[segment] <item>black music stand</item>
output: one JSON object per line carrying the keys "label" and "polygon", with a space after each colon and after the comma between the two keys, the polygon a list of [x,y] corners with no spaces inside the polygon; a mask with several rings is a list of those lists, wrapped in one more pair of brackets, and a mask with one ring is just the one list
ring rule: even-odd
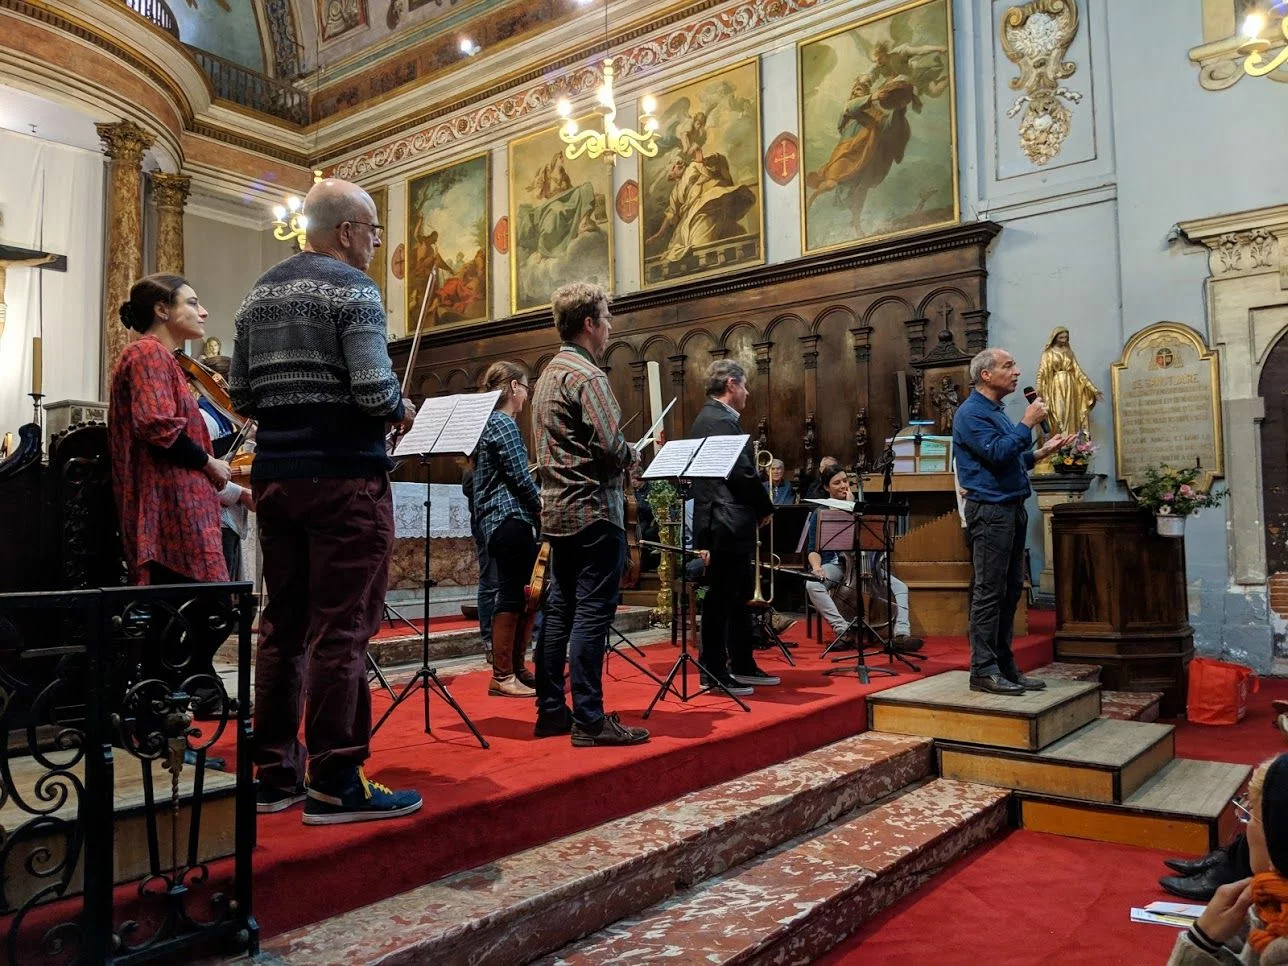
{"label": "black music stand", "polygon": [[425,401],[410,431],[398,444],[396,455],[416,455],[426,470],[425,522],[424,526],[425,548],[423,586],[422,663],[372,729],[373,736],[397,708],[419,689],[423,692],[424,732],[432,735],[430,719],[430,696],[431,690],[449,704],[485,749],[489,744],[438,676],[436,668],[429,664],[429,591],[436,582],[431,577],[431,535],[432,455],[472,453],[500,394],[497,392],[439,397]]}
{"label": "black music stand", "polygon": [[[663,446],[643,475],[647,479],[668,479],[673,481],[679,495],[681,511],[681,548],[688,542],[687,515],[682,511],[688,501],[692,478],[727,478],[738,453],[746,445],[749,435],[711,437],[701,440],[673,440]],[[680,638],[681,652],[641,717],[647,719],[656,704],[670,692],[683,703],[704,693],[718,690],[748,713],[751,709],[690,653],[688,647],[688,568],[681,565],[680,622]],[[689,693],[688,672],[690,664],[702,675],[711,683]],[[720,461],[721,450],[735,440],[741,441],[733,457],[724,461],[723,467],[713,465]],[[711,454],[717,458],[709,463],[705,460],[699,462],[699,452],[714,441],[726,441],[711,446]],[[674,685],[677,674],[680,678],[680,688]]]}

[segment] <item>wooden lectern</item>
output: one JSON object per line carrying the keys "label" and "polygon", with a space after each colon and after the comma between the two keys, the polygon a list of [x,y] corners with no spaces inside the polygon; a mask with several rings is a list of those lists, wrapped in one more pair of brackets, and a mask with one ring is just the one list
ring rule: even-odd
{"label": "wooden lectern", "polygon": [[1193,629],[1189,626],[1184,540],[1156,535],[1153,516],[1133,502],[1080,502],[1057,505],[1052,513],[1056,611],[1055,652],[1057,661],[1101,665],[1103,685],[1112,691],[1162,691],[1161,716],[1170,718],[1184,712],[1186,695],[1186,667],[1193,654]]}

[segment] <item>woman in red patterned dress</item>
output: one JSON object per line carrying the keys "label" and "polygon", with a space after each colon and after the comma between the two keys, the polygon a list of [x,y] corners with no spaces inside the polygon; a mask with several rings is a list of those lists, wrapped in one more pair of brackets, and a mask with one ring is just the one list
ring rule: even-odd
{"label": "woman in red patterned dress", "polygon": [[199,408],[173,352],[187,340],[204,338],[207,313],[190,285],[179,275],[155,274],[138,280],[120,309],[121,323],[143,335],[124,349],[112,377],[108,422],[113,482],[124,549],[133,584],[149,584],[227,581],[227,572],[222,549],[218,492],[230,479],[229,465],[211,455],[211,442]]}

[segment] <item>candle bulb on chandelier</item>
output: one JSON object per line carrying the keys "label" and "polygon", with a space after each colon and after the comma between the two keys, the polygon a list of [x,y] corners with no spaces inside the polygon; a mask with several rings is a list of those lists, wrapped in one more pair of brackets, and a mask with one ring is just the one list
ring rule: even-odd
{"label": "candle bulb on chandelier", "polygon": [[37,396],[42,394],[43,386],[43,361],[42,338],[37,336],[32,339],[32,385],[31,394]]}

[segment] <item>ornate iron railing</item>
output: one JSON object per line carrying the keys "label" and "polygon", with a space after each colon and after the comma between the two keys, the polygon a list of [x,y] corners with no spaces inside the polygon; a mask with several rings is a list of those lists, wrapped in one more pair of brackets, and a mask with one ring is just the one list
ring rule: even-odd
{"label": "ornate iron railing", "polygon": [[[165,957],[189,962],[198,945],[257,951],[259,931],[251,910],[251,859],[255,830],[249,720],[251,589],[250,583],[0,594],[0,717],[6,738],[0,757],[0,959],[9,964],[137,964]],[[215,650],[232,633],[238,641],[237,714],[229,716],[226,689],[210,662]],[[217,742],[236,736],[236,778],[219,776],[212,752]],[[232,876],[211,876],[211,862],[232,847]],[[208,710],[194,722],[199,702]]]}
{"label": "ornate iron railing", "polygon": [[210,80],[216,96],[269,115],[301,125],[307,124],[309,120],[308,94],[287,83],[255,72],[233,62],[185,43],[188,52],[195,58]]}
{"label": "ornate iron railing", "polygon": [[126,6],[150,22],[164,30],[175,38],[179,39],[179,31],[176,19],[168,5],[162,0],[124,0]]}

